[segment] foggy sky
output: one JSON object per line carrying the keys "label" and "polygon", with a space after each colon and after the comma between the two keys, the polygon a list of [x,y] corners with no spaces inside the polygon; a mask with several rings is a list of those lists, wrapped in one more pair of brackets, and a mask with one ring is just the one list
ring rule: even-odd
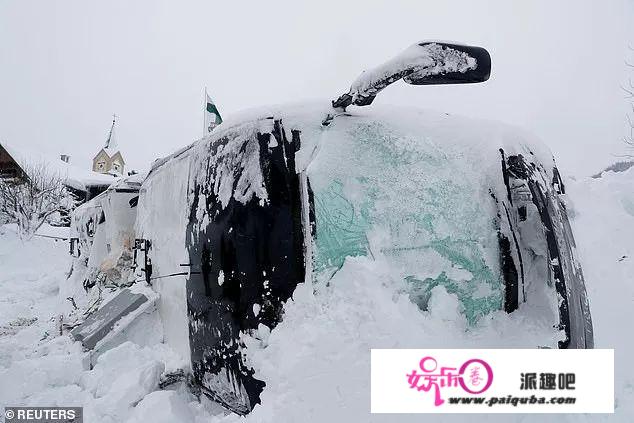
{"label": "foggy sky", "polygon": [[202,130],[202,89],[207,86],[223,116],[253,106],[319,98],[330,100],[347,90],[353,79],[364,69],[379,64],[413,43],[425,39],[443,39],[484,46],[491,52],[493,69],[490,81],[479,85],[414,87],[397,82],[376,98],[377,104],[403,104],[517,124],[534,132],[552,149],[564,173],[580,175],[593,173],[615,160],[614,154],[624,154],[626,100],[620,87],[626,80],[627,44],[634,42],[633,0],[447,1],[282,1],[253,2],[241,1],[62,1],[0,0],[0,141],[52,154],[71,153],[73,164],[90,168],[93,155],[104,145],[113,113],[118,114],[118,142],[130,168],[147,169],[154,159],[170,153],[200,137]]}

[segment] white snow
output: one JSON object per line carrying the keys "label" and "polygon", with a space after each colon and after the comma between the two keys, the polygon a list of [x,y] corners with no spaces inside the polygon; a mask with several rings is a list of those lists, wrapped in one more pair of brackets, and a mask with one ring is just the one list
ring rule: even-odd
{"label": "white snow", "polygon": [[194,414],[185,401],[175,391],[156,391],[147,395],[137,405],[127,423],[145,423],[149,422],[158,423],[171,423],[178,422],[187,423],[194,422]]}
{"label": "white snow", "polygon": [[[261,404],[246,418],[221,413],[207,398],[199,402],[180,384],[158,392],[159,374],[184,366],[182,355],[161,343],[143,347],[128,341],[101,355],[92,370],[83,369],[84,353],[68,336],[58,336],[59,290],[65,284],[68,267],[67,243],[38,236],[23,244],[9,226],[0,228],[0,400],[0,405],[83,405],[87,422],[163,421],[176,422],[279,422],[422,421],[428,417],[417,415],[369,415],[369,349],[375,347],[411,348],[424,347],[537,347],[551,334],[547,322],[538,320],[539,312],[527,306],[510,315],[496,311],[472,326],[465,322],[458,299],[440,286],[433,289],[428,311],[422,312],[408,298],[401,279],[383,256],[348,258],[329,285],[300,285],[285,309],[284,321],[271,332],[264,326],[248,339],[248,358],[266,384]],[[616,413],[612,415],[472,415],[468,420],[509,422],[584,421],[628,422],[634,420],[634,365],[631,359],[634,346],[630,327],[634,319],[634,168],[622,173],[604,173],[600,179],[567,180],[569,209],[588,288],[597,348],[616,348]],[[435,415],[433,421],[464,421],[462,416]]]}
{"label": "white snow", "polygon": [[[188,211],[184,206],[189,192],[188,178],[190,173],[191,162],[188,156],[192,150],[185,149],[168,162],[154,165],[140,193],[135,231],[136,238],[152,240],[153,275],[165,275],[181,272],[185,269],[179,265],[189,262],[185,241]],[[186,277],[182,275],[153,281],[153,287],[160,296],[158,302],[158,310],[164,325],[165,342],[177,351],[185,359],[189,360],[190,352],[189,346],[186,295]],[[143,267],[143,253],[138,251],[137,263]]]}
{"label": "white snow", "polygon": [[[213,190],[223,207],[226,207],[232,197],[242,203],[246,203],[254,196],[263,202],[267,201],[268,195],[265,189],[260,164],[259,144],[256,134],[271,132],[273,124],[272,120],[249,121],[232,130],[226,131],[221,135],[229,138],[230,142],[218,146],[217,150],[211,153],[216,140],[220,138],[217,134],[199,143],[196,147],[193,169],[201,183],[205,184],[204,179],[209,177],[209,183],[213,186]],[[210,157],[216,162],[217,166],[212,175],[207,175]],[[238,180],[235,180],[237,167],[241,169]]]}
{"label": "white snow", "polygon": [[632,358],[634,351],[634,339],[632,327],[634,323],[634,167],[622,173],[606,172],[598,179],[587,178],[579,181],[568,181],[567,188],[574,212],[572,223],[586,280],[593,320],[596,348],[615,348],[615,370],[616,412],[626,421],[634,421],[634,364]]}

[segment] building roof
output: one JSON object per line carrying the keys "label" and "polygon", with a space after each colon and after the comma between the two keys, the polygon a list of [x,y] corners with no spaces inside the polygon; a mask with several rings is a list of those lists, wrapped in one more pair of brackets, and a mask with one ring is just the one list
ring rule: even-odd
{"label": "building roof", "polygon": [[30,163],[45,163],[51,171],[57,173],[65,179],[65,184],[73,188],[86,191],[88,186],[105,185],[110,185],[119,179],[111,175],[99,173],[64,162],[58,157],[54,157],[38,152],[29,151],[12,145],[2,141],[0,144],[15,161],[20,167],[24,168]]}

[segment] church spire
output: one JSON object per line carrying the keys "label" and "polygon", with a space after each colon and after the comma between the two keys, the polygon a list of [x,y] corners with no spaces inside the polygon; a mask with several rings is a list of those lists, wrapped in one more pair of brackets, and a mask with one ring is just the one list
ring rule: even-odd
{"label": "church spire", "polygon": [[108,136],[107,140],[104,147],[104,150],[110,154],[114,153],[118,151],[118,148],[115,133],[116,114],[113,114],[113,118],[111,127]]}
{"label": "church spire", "polygon": [[113,115],[112,124],[106,141],[104,146],[93,159],[93,171],[96,172],[120,176],[124,175],[125,162],[121,153],[118,148],[115,129],[117,115]]}

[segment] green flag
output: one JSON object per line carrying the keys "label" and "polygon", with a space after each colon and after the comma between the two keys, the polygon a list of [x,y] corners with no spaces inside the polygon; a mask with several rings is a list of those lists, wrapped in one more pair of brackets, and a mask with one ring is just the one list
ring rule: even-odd
{"label": "green flag", "polygon": [[208,135],[218,124],[222,123],[222,119],[218,110],[212,100],[207,93],[205,93],[206,97],[205,123],[205,127]]}

